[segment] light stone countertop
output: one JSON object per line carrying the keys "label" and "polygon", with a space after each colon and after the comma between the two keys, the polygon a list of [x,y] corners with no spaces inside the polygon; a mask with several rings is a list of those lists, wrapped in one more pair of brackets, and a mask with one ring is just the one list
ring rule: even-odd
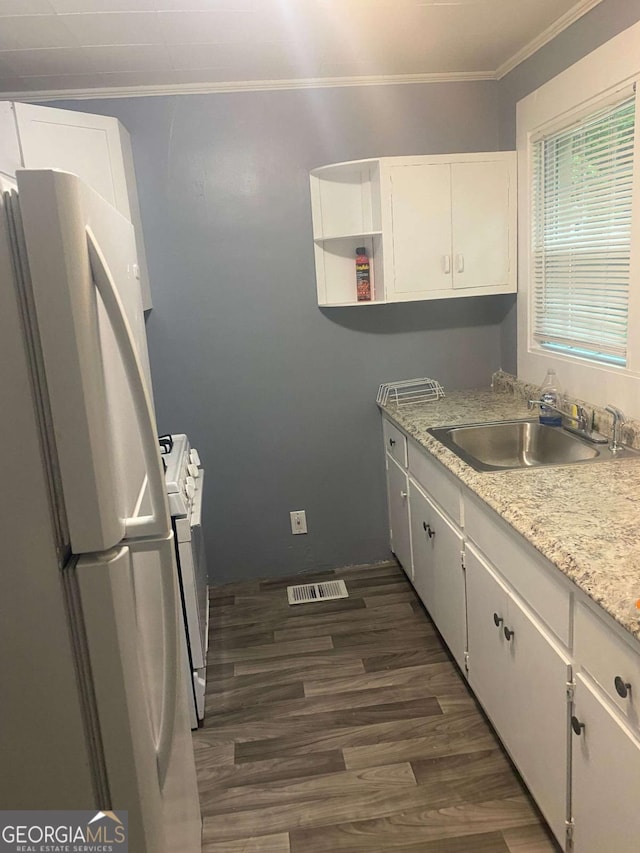
{"label": "light stone countertop", "polygon": [[449,392],[439,401],[397,407],[392,404],[381,408],[385,415],[438,460],[631,634],[640,640],[640,619],[633,614],[632,603],[640,597],[640,458],[591,464],[580,464],[495,472],[477,472],[426,432],[429,427],[533,417],[523,399],[508,393],[472,390]]}

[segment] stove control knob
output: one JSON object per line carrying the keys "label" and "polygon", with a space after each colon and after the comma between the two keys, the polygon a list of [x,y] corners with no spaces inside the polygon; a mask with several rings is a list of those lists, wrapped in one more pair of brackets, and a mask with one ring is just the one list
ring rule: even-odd
{"label": "stove control knob", "polygon": [[189,463],[187,467],[190,476],[194,478],[194,479],[199,477],[199,468],[193,463]]}
{"label": "stove control knob", "polygon": [[191,448],[190,453],[190,462],[198,467],[202,466],[198,452],[195,448]]}
{"label": "stove control knob", "polygon": [[195,480],[191,477],[187,477],[186,480],[185,489],[188,496],[191,500],[194,497],[196,489]]}

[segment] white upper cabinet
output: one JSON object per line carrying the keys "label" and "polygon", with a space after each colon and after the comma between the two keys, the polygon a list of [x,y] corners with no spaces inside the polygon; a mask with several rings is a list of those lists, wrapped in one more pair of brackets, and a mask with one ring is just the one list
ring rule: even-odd
{"label": "white upper cabinet", "polygon": [[151,308],[151,298],[133,162],[129,135],[116,118],[20,103],[0,102],[0,172],[13,178],[17,168],[54,168],[76,174],[125,216],[134,225],[143,308]]}
{"label": "white upper cabinet", "polygon": [[358,246],[365,246],[371,261],[373,304],[516,292],[516,161],[514,152],[384,158],[325,166],[311,172],[311,191],[318,297],[320,306],[366,305],[356,299],[355,256]]}

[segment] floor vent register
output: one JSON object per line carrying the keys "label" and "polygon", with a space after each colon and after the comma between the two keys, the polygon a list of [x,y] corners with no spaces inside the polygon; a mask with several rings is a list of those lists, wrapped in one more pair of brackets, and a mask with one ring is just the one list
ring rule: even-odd
{"label": "floor vent register", "polygon": [[288,602],[290,605],[323,601],[349,597],[345,582],[340,580],[317,583],[303,584],[287,587]]}

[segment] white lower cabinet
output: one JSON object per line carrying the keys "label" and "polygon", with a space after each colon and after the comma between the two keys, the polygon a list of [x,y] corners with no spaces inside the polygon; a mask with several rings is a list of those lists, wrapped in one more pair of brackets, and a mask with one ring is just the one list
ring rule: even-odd
{"label": "white lower cabinet", "polygon": [[575,853],[634,853],[640,849],[640,811],[636,806],[640,788],[640,703],[640,647],[637,641],[539,554],[426,452],[387,425],[385,433],[388,492],[392,547],[461,669],[467,668],[468,681],[562,848]]}
{"label": "white lower cabinet", "polygon": [[625,725],[610,705],[597,694],[597,690],[581,673],[576,679],[572,725],[575,729],[572,733],[572,793],[575,853],[636,853],[640,847],[640,811],[637,807],[637,800],[640,793],[640,740]]}
{"label": "white lower cabinet", "polygon": [[462,562],[463,539],[461,533],[415,483],[409,480],[412,555],[413,559],[413,580],[415,588],[459,666],[464,670],[466,645],[466,607],[464,570]]}
{"label": "white lower cabinet", "polygon": [[413,581],[409,513],[408,477],[406,471],[387,452],[386,456],[387,478],[387,492],[390,528],[390,535],[391,549],[404,569],[409,578]]}
{"label": "white lower cabinet", "polygon": [[509,733],[514,724],[508,701],[508,672],[506,667],[509,662],[507,643],[503,629],[508,623],[508,599],[506,590],[470,545],[465,552],[466,582],[469,604],[467,612],[468,646],[470,650],[469,661],[469,682],[494,726],[504,740],[510,740]]}
{"label": "white lower cabinet", "polygon": [[468,655],[469,681],[491,720],[558,840],[564,843],[567,815],[567,793],[568,711],[567,684],[571,679],[571,662],[534,617],[528,612],[471,545],[467,542],[465,553],[469,607],[468,614]]}

